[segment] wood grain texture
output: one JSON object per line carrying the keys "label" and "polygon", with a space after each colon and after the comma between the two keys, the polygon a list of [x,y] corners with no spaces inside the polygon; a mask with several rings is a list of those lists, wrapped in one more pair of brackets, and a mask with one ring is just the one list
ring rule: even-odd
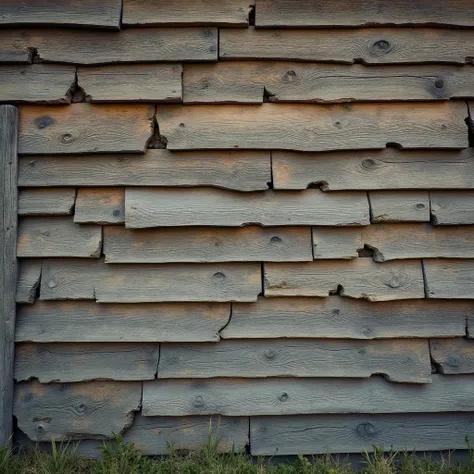
{"label": "wood grain texture", "polygon": [[154,113],[153,107],[149,105],[114,105],[74,104],[70,106],[54,108],[41,106],[27,105],[20,107],[19,153],[26,154],[96,153],[101,152],[127,152],[144,153],[147,143],[152,133],[152,120]]}
{"label": "wood grain texture", "polygon": [[104,230],[104,246],[105,262],[110,263],[169,263],[192,262],[229,262],[262,261],[313,261],[310,227],[264,228],[253,226],[237,228],[163,228],[148,230],[136,230],[126,229],[121,226],[116,227],[106,226]]}
{"label": "wood grain texture", "polygon": [[40,216],[63,215],[69,215],[73,213],[76,195],[76,188],[56,188],[52,189],[32,188],[28,189],[24,188],[19,190],[18,213],[21,216]]}
{"label": "wood grain texture", "polygon": [[117,434],[121,433],[133,423],[133,412],[139,410],[141,394],[141,382],[104,382],[65,384],[56,383],[50,384],[42,384],[35,381],[16,384],[14,414],[18,420],[18,426],[32,441],[69,441],[83,438],[94,439],[110,438]]}
{"label": "wood grain texture", "polygon": [[406,103],[382,104],[356,104],[350,107],[344,105],[298,104],[228,105],[204,105],[198,106],[164,105],[156,110],[160,133],[168,139],[167,148],[171,150],[216,149],[270,149],[308,151],[324,151],[358,149],[381,149],[391,142],[406,148],[466,148],[468,144],[465,121],[467,111],[465,103],[445,102],[440,104],[431,103],[415,104]]}
{"label": "wood grain texture", "polygon": [[269,297],[278,296],[316,296],[323,297],[336,292],[344,296],[355,298],[361,298],[371,301],[384,301],[401,299],[424,298],[424,288],[421,264],[419,260],[409,260],[402,262],[375,263],[369,257],[350,260],[328,261],[317,261],[309,263],[269,263],[264,265],[265,279],[264,294]]}
{"label": "wood grain texture", "polygon": [[[145,228],[161,226],[240,226],[256,224],[263,226],[308,225],[325,225],[329,226],[346,225],[365,225],[369,223],[368,215],[369,211],[366,193],[347,193],[329,194],[316,190],[292,193],[281,193],[270,191],[245,194],[208,188],[190,189],[163,189],[127,188],[125,194],[125,209],[126,217],[125,224],[127,228]],[[336,207],[338,212],[334,213]]]}
{"label": "wood grain texture", "polygon": [[[211,342],[220,340],[219,331],[226,326],[230,316],[230,304],[218,303],[184,303],[178,304],[168,303],[146,304],[100,304],[89,301],[38,301],[33,305],[22,305],[18,307],[18,314],[15,335],[16,342],[26,342],[30,341],[43,343],[58,342],[180,342]],[[456,314],[451,314],[452,325],[455,324]],[[460,335],[460,332],[452,331],[445,335]],[[439,335],[439,332],[429,333]]]}
{"label": "wood grain texture", "polygon": [[172,152],[165,149],[148,149],[144,155],[82,155],[79,160],[76,156],[21,157],[19,164],[19,182],[21,186],[62,186],[66,185],[79,186],[182,186],[186,187],[201,186],[211,186],[242,191],[266,190],[271,179],[270,158],[269,152],[248,151]]}
{"label": "wood grain texture", "polygon": [[424,260],[423,264],[427,289],[427,297],[431,298],[452,299],[474,299],[473,289],[474,281],[474,260],[456,260],[452,259],[438,260]]}
{"label": "wood grain texture", "polygon": [[130,66],[117,65],[78,68],[78,85],[83,88],[88,101],[93,102],[180,102],[182,98],[181,89],[182,66],[178,64],[145,64]]}
{"label": "wood grain texture", "polygon": [[82,224],[90,223],[99,224],[123,224],[125,221],[125,192],[124,188],[80,188],[77,193],[74,218],[74,222]]}
{"label": "wood grain texture", "polygon": [[451,377],[433,374],[433,384],[397,384],[391,383],[381,377],[354,380],[348,379],[306,379],[274,378],[255,380],[231,379],[145,381],[143,385],[143,400],[142,415],[147,416],[177,416],[202,415],[248,416],[347,413],[396,413],[419,412],[436,413],[446,411],[456,411],[465,412],[472,411],[474,406],[474,378],[468,374]]}
{"label": "wood grain texture", "polygon": [[436,339],[430,340],[430,353],[433,360],[442,374],[459,374],[474,373],[474,343],[473,339],[457,338],[451,339]]}
{"label": "wood grain texture", "polygon": [[439,191],[430,192],[431,212],[431,216],[434,224],[439,225],[459,225],[474,224],[474,192],[468,191],[461,192]]}
{"label": "wood grain texture", "polygon": [[[363,300],[349,299],[338,296],[332,296],[325,298],[260,298],[254,303],[233,303],[232,308],[232,319],[220,334],[223,339],[309,338],[350,339],[408,338],[453,337],[466,335],[466,320],[474,311],[474,301],[435,301],[423,299],[404,301],[379,302],[375,303]],[[34,313],[39,302],[34,306],[27,306],[20,308],[17,318],[21,329],[24,319],[23,313]],[[17,325],[16,339],[19,330]],[[32,318],[30,324],[35,324]]]}
{"label": "wood grain texture", "polygon": [[376,223],[381,222],[430,222],[430,212],[429,193],[425,191],[380,191],[378,192],[371,192],[368,194],[371,207],[371,221]]}
{"label": "wood grain texture", "polygon": [[423,383],[431,383],[431,366],[428,342],[424,340],[390,340],[356,341],[315,339],[310,341],[292,339],[283,341],[275,340],[223,341],[216,343],[161,344],[158,379],[177,378],[187,378],[194,379],[223,377],[246,378],[277,377],[343,377],[366,378],[376,374],[383,374],[392,382]]}
{"label": "wood grain texture", "polygon": [[35,302],[40,283],[42,272],[42,261],[34,259],[23,259],[20,263],[18,272],[18,276],[16,294],[16,303],[26,303],[31,304]]}
{"label": "wood grain texture", "polygon": [[65,343],[47,344],[17,344],[15,350],[15,381],[25,381],[35,378],[41,383],[62,382],[79,382],[100,379],[123,381],[153,380],[157,371],[159,356],[159,344],[101,343],[87,344],[69,344]]}
{"label": "wood grain texture", "polygon": [[371,28],[355,30],[351,29],[293,30],[270,30],[250,28],[246,29],[221,29],[219,40],[219,59],[261,59],[333,62],[352,64],[356,60],[366,64],[403,64],[426,63],[462,64],[473,57],[474,35],[473,30],[412,28]]}
{"label": "wood grain texture", "polygon": [[312,232],[313,232],[314,260],[325,259],[350,259],[358,256],[357,250],[364,247],[362,240],[362,230],[358,228],[313,227]]}
{"label": "wood grain texture", "polygon": [[[328,190],[379,190],[402,189],[472,189],[474,185],[474,149],[470,148],[458,151],[439,150],[400,151],[393,148],[386,148],[379,151],[356,151],[333,153],[306,154],[276,151],[272,153],[274,189],[304,189],[311,184],[317,184]],[[20,179],[22,165],[20,160]]]}

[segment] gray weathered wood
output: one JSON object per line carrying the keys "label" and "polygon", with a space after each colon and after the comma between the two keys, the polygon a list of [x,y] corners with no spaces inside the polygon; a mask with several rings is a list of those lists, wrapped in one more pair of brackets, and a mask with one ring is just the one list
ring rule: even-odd
{"label": "gray weathered wood", "polygon": [[[275,338],[308,338],[365,339],[419,337],[424,338],[466,336],[466,319],[474,312],[474,301],[437,301],[422,299],[417,300],[382,302],[377,303],[334,296],[324,298],[260,298],[254,303],[233,303],[232,308],[232,318],[221,334],[222,339]],[[17,318],[21,329],[24,321],[23,313],[35,312],[36,306],[20,308]],[[36,320],[31,318],[31,325]],[[17,325],[16,338],[19,330]]]}
{"label": "gray weathered wood", "polygon": [[35,302],[40,283],[42,271],[42,260],[24,259],[20,262],[16,293],[16,303],[26,303],[30,304]]}
{"label": "gray weathered wood", "polygon": [[474,224],[474,191],[456,192],[444,191],[440,192],[434,191],[430,192],[431,210],[431,216],[434,224],[439,225],[457,225]]}
{"label": "gray weathered wood", "polygon": [[384,301],[401,299],[424,298],[424,288],[421,264],[419,260],[409,260],[402,262],[375,263],[371,258],[361,258],[351,260],[303,262],[299,263],[264,263],[265,281],[264,292],[265,296],[316,296],[323,297],[329,294],[338,292],[342,295],[354,298],[361,298],[371,301]]}
{"label": "gray weathered wood", "polygon": [[358,228],[313,227],[314,259],[348,259],[358,257],[357,249],[362,249],[364,245],[361,239],[362,230]]}
{"label": "gray weathered wood", "polygon": [[10,105],[0,106],[0,446],[7,444],[12,433],[13,376],[14,338],[16,308],[15,301],[16,285],[18,270],[16,255],[18,196],[17,184],[18,166],[17,146],[19,122],[19,116],[18,109]]}
{"label": "gray weathered wood", "polygon": [[125,212],[124,208],[125,194],[124,188],[86,188],[78,190],[75,207],[74,222],[82,224],[88,223],[103,224],[123,224],[125,221]]}
{"label": "gray weathered wood", "polygon": [[185,378],[194,379],[220,377],[249,378],[272,377],[343,377],[366,378],[376,374],[383,374],[392,382],[423,383],[431,383],[431,366],[428,342],[424,340],[388,340],[357,341],[316,339],[311,341],[299,340],[253,340],[245,341],[231,340],[212,343],[162,344],[157,378]]}
{"label": "gray weathered wood", "polygon": [[[18,311],[15,338],[17,342],[179,342],[204,342],[219,341],[219,331],[227,325],[230,315],[230,305],[222,303],[184,303],[178,304],[168,303],[146,304],[100,304],[89,301],[38,301],[33,305],[20,305]],[[433,329],[428,335],[462,335],[454,330],[442,332]],[[446,322],[455,325],[457,314],[452,312]]]}
{"label": "gray weathered wood", "polygon": [[375,191],[368,194],[371,207],[371,222],[430,222],[430,210],[429,195],[427,191]]}
{"label": "gray weathered wood", "polygon": [[32,441],[69,441],[83,438],[94,439],[110,438],[121,433],[131,425],[133,420],[133,412],[139,410],[142,386],[140,382],[103,382],[64,384],[59,383],[43,384],[36,381],[16,384],[14,414],[18,420],[18,426]]}
{"label": "gray weathered wood", "polygon": [[472,339],[458,338],[453,339],[436,339],[430,340],[430,350],[431,356],[434,362],[443,374],[455,374],[474,373],[474,342]]}
{"label": "gray weathered wood", "polygon": [[459,151],[440,150],[400,151],[390,147],[379,151],[357,151],[334,153],[305,154],[286,152],[272,152],[274,189],[304,189],[312,183],[321,185],[325,190],[378,190],[401,189],[469,189],[474,187],[474,153],[472,148]]}
{"label": "gray weathered wood", "polygon": [[159,355],[159,344],[101,343],[77,344],[58,343],[54,344],[17,344],[15,350],[15,369],[14,376],[16,381],[25,381],[33,378],[38,379],[41,383],[62,382],[78,382],[99,379],[107,379],[120,381],[153,380],[157,372]]}
{"label": "gray weathered wood", "polygon": [[76,192],[75,188],[64,188],[44,189],[40,188],[24,189],[19,190],[18,214],[22,216],[27,215],[37,216],[60,215],[72,215],[76,196]]}
{"label": "gray weathered wood", "polygon": [[424,260],[423,264],[427,289],[427,297],[431,298],[454,299],[474,299],[474,260],[454,260],[447,259],[443,260]]}
{"label": "gray weathered wood", "polygon": [[100,226],[75,224],[71,217],[38,217],[34,218],[22,218],[19,223],[18,235],[17,252],[17,257],[78,257],[99,258],[101,253],[102,245],[102,230]]}
{"label": "gray weathered wood", "polygon": [[113,227],[108,225],[104,229],[104,251],[106,263],[167,263],[190,262],[222,262],[245,261],[313,261],[310,227],[264,228],[253,226],[238,228],[163,228],[148,230],[136,230],[126,229],[121,226]]}
{"label": "gray weathered wood", "polygon": [[[208,188],[190,189],[163,189],[127,188],[125,194],[126,228],[145,228],[161,226],[239,226],[255,224],[266,226],[305,225],[365,225],[369,223],[369,212],[366,193],[344,193],[332,194],[324,193],[319,190],[309,190],[293,193],[280,193],[271,191],[245,194]],[[336,214],[333,209],[339,209]]]}
{"label": "gray weathered wood", "polygon": [[467,110],[464,102],[444,102],[439,104],[433,103],[414,104],[408,103],[374,104],[355,104],[351,108],[343,105],[301,104],[224,105],[203,105],[199,106],[165,105],[157,108],[157,118],[161,134],[168,139],[167,148],[171,150],[216,149],[270,149],[312,151],[323,151],[361,149],[382,149],[389,143],[394,143],[406,148],[466,148],[468,144],[465,121]]}
{"label": "gray weathered wood", "polygon": [[21,157],[19,164],[19,186],[61,186],[65,185],[80,186],[182,186],[186,187],[199,186],[211,186],[242,191],[266,190],[271,179],[269,152],[253,151],[171,152],[165,149],[148,149],[144,155],[93,155],[69,156]]}

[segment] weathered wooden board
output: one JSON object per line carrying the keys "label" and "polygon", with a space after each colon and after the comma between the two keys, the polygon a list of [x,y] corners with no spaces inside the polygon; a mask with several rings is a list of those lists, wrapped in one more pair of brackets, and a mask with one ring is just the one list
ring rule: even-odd
{"label": "weathered wooden board", "polygon": [[361,298],[371,301],[384,301],[401,299],[424,298],[424,288],[421,264],[419,260],[409,260],[402,262],[375,263],[371,258],[360,258],[351,260],[325,261],[317,261],[309,263],[269,263],[264,265],[265,279],[264,294],[269,297],[278,296],[316,296],[323,297],[329,294],[339,292],[339,294],[353,298]]}
{"label": "weathered wooden board", "polygon": [[368,341],[326,340],[322,339],[310,340],[230,340],[212,343],[161,344],[158,378],[189,378],[194,379],[220,377],[251,378],[270,377],[343,377],[366,378],[376,374],[383,374],[392,382],[423,383],[431,383],[431,366],[428,341],[424,340],[376,340]]}
{"label": "weathered wooden board", "polygon": [[40,283],[42,272],[42,260],[24,259],[20,262],[18,275],[16,295],[16,303],[26,303],[30,304],[35,302]]}
{"label": "weathered wooden board", "polygon": [[[466,335],[466,319],[474,312],[474,301],[434,301],[425,299],[405,301],[379,302],[375,303],[363,300],[349,299],[338,296],[332,296],[325,298],[260,298],[254,303],[233,303],[232,308],[232,317],[229,323],[220,334],[223,339],[306,338],[355,339],[452,337]],[[22,329],[24,314],[35,313],[36,306],[26,306],[19,309],[18,323]],[[16,338],[19,330],[17,325]]]}
{"label": "weathered wooden board", "polygon": [[20,107],[19,153],[26,154],[90,153],[103,152],[129,152],[144,153],[147,143],[152,133],[154,109],[151,105],[114,105],[74,104],[70,106],[53,108],[44,106],[25,105]]}
{"label": "weathered wooden board", "polygon": [[[358,151],[334,153],[305,154],[286,152],[272,152],[273,181],[275,189],[304,189],[311,184],[317,184],[328,190],[379,190],[402,189],[474,189],[474,148],[457,151],[400,151],[393,148],[387,148],[379,151]],[[20,160],[20,180],[22,173],[22,165]]]}
{"label": "weathered wooden board", "polygon": [[458,299],[466,298],[467,299],[474,299],[474,260],[453,260],[448,259],[444,260],[426,260],[423,262],[427,291],[427,297],[431,298]]}
{"label": "weathered wooden board", "polygon": [[433,360],[443,374],[453,374],[474,373],[474,342],[472,339],[458,338],[453,339],[438,339],[430,340],[430,352]]}
{"label": "weathered wooden board", "polygon": [[125,264],[106,264],[98,260],[64,259],[46,259],[43,264],[43,274],[40,297],[44,300],[85,299],[95,299],[99,302],[108,303],[171,302],[189,302],[202,301],[206,302],[255,301],[262,290],[261,279],[261,265],[256,263],[202,264],[141,264],[137,265]]}
{"label": "weathered wooden board", "polygon": [[430,192],[431,210],[431,216],[435,225],[457,225],[474,224],[474,192],[470,191],[460,192],[445,191],[439,192],[434,191]]}
{"label": "weathered wooden board", "polygon": [[124,211],[125,192],[124,188],[82,188],[78,190],[75,207],[74,222],[82,224],[86,223],[105,224],[123,224],[125,221],[125,209]]}
{"label": "weathered wooden board", "polygon": [[17,344],[15,350],[15,372],[14,376],[16,381],[25,381],[33,378],[38,379],[41,383],[62,382],[78,382],[99,379],[106,379],[122,381],[154,380],[157,371],[159,356],[159,344],[101,343],[87,344],[69,344],[65,343],[47,344]]}
{"label": "weathered wooden board", "polygon": [[468,144],[465,121],[467,114],[466,104],[459,102],[445,102],[440,104],[432,103],[415,104],[407,103],[379,104],[356,104],[350,107],[340,104],[331,105],[313,104],[277,104],[267,103],[260,105],[204,105],[200,106],[164,105],[157,108],[157,118],[161,134],[168,139],[167,148],[171,150],[214,149],[271,149],[309,151],[324,151],[358,149],[382,149],[390,142],[406,148],[466,148]]}
{"label": "weathered wooden board", "polygon": [[[219,341],[219,331],[226,326],[230,317],[230,304],[218,303],[191,303],[173,304],[168,303],[146,304],[100,304],[89,301],[38,301],[33,305],[22,305],[18,307],[18,312],[15,336],[17,342],[131,342],[206,342]],[[455,330],[440,332],[428,332],[431,336],[444,334],[453,336],[465,334]],[[454,327],[457,315],[452,313],[449,320]],[[461,307],[458,312],[463,313]]]}
{"label": "weathered wooden board", "polygon": [[391,383],[381,377],[354,380],[348,379],[310,379],[272,378],[256,380],[234,379],[186,380],[167,380],[145,381],[143,385],[143,400],[142,415],[147,416],[174,416],[207,415],[248,416],[342,413],[389,413],[461,411],[466,412],[474,410],[474,378],[470,375],[460,375],[453,377],[433,374],[433,384],[397,384]]}
{"label": "weathered wooden board", "polygon": [[245,194],[208,188],[184,189],[163,189],[127,188],[125,194],[126,228],[145,228],[161,226],[241,226],[255,224],[263,226],[308,225],[367,225],[369,221],[369,211],[366,193],[344,193],[332,194],[324,193],[319,190],[307,190],[303,192],[281,193],[270,191]]}
{"label": "weathered wooden board", "polygon": [[327,62],[352,63],[356,60],[368,64],[398,64],[431,63],[462,64],[473,57],[474,31],[454,29],[387,28],[349,29],[295,30],[232,29],[220,29],[219,44],[219,58],[224,59],[256,59],[293,60]]}
{"label": "weathered wooden board", "polygon": [[429,193],[426,191],[375,191],[368,194],[371,207],[371,222],[430,222],[430,210]]}
{"label": "weathered wooden board", "polygon": [[353,228],[317,227],[313,227],[312,231],[313,233],[314,255],[314,260],[325,259],[350,259],[358,256],[357,250],[364,247],[361,237],[363,232],[358,228]]}
{"label": "weathered wooden board", "polygon": [[168,263],[191,262],[283,261],[312,261],[311,227],[264,228],[253,226],[238,228],[165,228],[149,230],[136,230],[126,229],[121,226],[116,227],[106,226],[104,230],[104,247],[105,261],[109,263]]}
{"label": "weathered wooden board", "polygon": [[21,157],[19,164],[19,185],[24,186],[125,186],[182,186],[186,187],[201,186],[211,186],[242,191],[266,190],[271,179],[270,157],[268,152],[251,151],[171,152],[165,149],[148,149],[144,155],[82,155],[79,160],[76,156]]}
{"label": "weathered wooden board", "polygon": [[104,382],[65,384],[58,383],[44,384],[35,381],[16,384],[14,414],[18,420],[18,426],[32,441],[46,441],[50,440],[67,441],[84,438],[94,439],[109,438],[121,433],[133,423],[133,412],[139,410],[142,384],[138,382]]}
{"label": "weathered wooden board", "polygon": [[25,188],[19,190],[18,213],[21,217],[26,215],[37,216],[64,215],[72,215],[75,202],[76,194],[75,188],[62,188],[46,189],[38,188],[29,189]]}
{"label": "weathered wooden board", "polygon": [[78,67],[78,85],[83,88],[87,101],[94,102],[180,102],[182,98],[182,87],[181,83],[182,69],[181,64],[145,64],[131,66],[115,65],[99,67]]}
{"label": "weathered wooden board", "polygon": [[[444,450],[448,445],[455,449],[465,449],[465,436],[474,434],[474,417],[463,413],[439,413],[435,414],[415,413],[402,414],[364,415],[326,415],[257,417],[250,419],[250,441],[252,448],[252,454],[256,456],[293,455],[297,452],[304,454],[351,453],[372,452],[377,447],[383,446],[387,449],[415,451]],[[423,433],[420,437],[421,426]]]}

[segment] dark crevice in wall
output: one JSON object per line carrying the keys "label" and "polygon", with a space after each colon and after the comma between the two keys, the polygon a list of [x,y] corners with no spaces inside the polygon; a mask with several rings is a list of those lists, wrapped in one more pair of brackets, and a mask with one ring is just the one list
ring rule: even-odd
{"label": "dark crevice in wall", "polygon": [[223,327],[219,329],[218,334],[219,339],[224,339],[221,334],[228,326],[231,322],[233,313],[233,304],[231,301],[229,311],[229,317],[227,321]]}
{"label": "dark crevice in wall", "polygon": [[474,147],[474,120],[471,115],[470,107],[469,106],[469,102],[466,102],[467,109],[468,115],[466,119],[465,120],[468,130],[468,142],[470,147]]}
{"label": "dark crevice in wall", "polygon": [[255,27],[255,12],[256,14],[255,6],[256,5],[253,4],[249,5],[248,16],[248,23],[249,27]]}
{"label": "dark crevice in wall", "polygon": [[261,285],[262,283],[261,293],[257,296],[264,296],[265,280],[265,273],[264,262],[262,262],[261,265]]}
{"label": "dark crevice in wall", "polygon": [[119,25],[120,29],[122,28],[123,24],[122,25],[123,19],[124,1],[125,0],[122,0],[121,3],[120,8],[120,12]]}
{"label": "dark crevice in wall", "polygon": [[375,259],[375,252],[374,248],[371,247],[366,244],[364,244],[364,247],[360,249],[357,250],[358,256],[364,258],[372,258],[374,261]]}
{"label": "dark crevice in wall", "polygon": [[472,337],[470,336],[469,327],[469,317],[466,317],[465,328],[465,336],[468,338]]}
{"label": "dark crevice in wall", "polygon": [[443,374],[443,372],[441,364],[437,363],[432,356],[431,345],[431,340],[428,340],[428,345],[430,358],[431,364],[431,372],[434,373]]}
{"label": "dark crevice in wall", "polygon": [[322,191],[327,191],[328,189],[328,182],[326,181],[314,181],[316,182],[312,182],[307,185],[306,189],[319,189]]}
{"label": "dark crevice in wall", "polygon": [[152,134],[147,143],[146,148],[151,149],[166,149],[168,141],[166,137],[162,136],[160,133],[157,119],[156,114],[157,116],[157,108],[155,105],[155,112],[153,117],[152,128]]}
{"label": "dark crevice in wall", "polygon": [[40,59],[37,48],[33,47],[28,47],[30,48],[27,48],[29,56],[29,59],[31,63],[35,63],[35,64],[40,62]]}
{"label": "dark crevice in wall", "polygon": [[66,97],[67,97],[69,102],[74,103],[84,103],[90,101],[90,96],[87,95],[82,87],[79,86],[78,81],[78,72],[76,67],[74,82],[66,93]]}
{"label": "dark crevice in wall", "polygon": [[[158,379],[158,375],[160,362],[161,356],[161,348],[162,344],[160,343],[158,343],[158,357],[155,374],[154,375],[154,379]],[[142,393],[143,391],[143,383],[142,385]]]}
{"label": "dark crevice in wall", "polygon": [[316,260],[315,255],[315,245],[314,234],[313,227],[310,228],[310,233],[311,245],[312,255],[313,261]]}
{"label": "dark crevice in wall", "polygon": [[330,290],[328,294],[330,295],[334,295],[343,296],[344,292],[344,289],[342,285],[340,284],[338,284],[337,288],[334,290]]}
{"label": "dark crevice in wall", "polygon": [[245,448],[245,452],[247,455],[251,455],[251,417],[248,417],[248,439]]}
{"label": "dark crevice in wall", "polygon": [[267,182],[267,185],[269,189],[274,189],[274,185],[273,166],[273,160],[272,151],[270,151],[270,156],[269,154],[270,162],[270,182]]}
{"label": "dark crevice in wall", "polygon": [[367,198],[369,210],[369,214],[370,224],[373,224],[373,211],[369,193],[367,190]]}
{"label": "dark crevice in wall", "polygon": [[275,102],[275,99],[276,95],[272,93],[264,86],[263,91],[263,101],[264,103],[271,102]]}
{"label": "dark crevice in wall", "polygon": [[428,282],[426,277],[426,273],[423,259],[421,259],[421,265],[423,280],[424,288],[424,292],[425,298],[427,298],[429,297],[429,293]]}

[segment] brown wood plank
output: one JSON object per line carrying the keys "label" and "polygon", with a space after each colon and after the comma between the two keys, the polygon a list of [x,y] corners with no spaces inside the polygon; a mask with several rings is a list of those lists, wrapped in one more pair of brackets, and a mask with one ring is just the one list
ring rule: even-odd
{"label": "brown wood plank", "polygon": [[88,223],[103,224],[123,224],[125,221],[125,213],[124,209],[125,193],[124,188],[82,188],[78,190],[75,207],[74,222],[82,224]]}
{"label": "brown wood plank", "polygon": [[430,210],[429,193],[425,191],[376,191],[368,193],[371,207],[371,221],[376,223],[381,222],[430,222]]}
{"label": "brown wood plank", "polygon": [[464,148],[468,146],[468,137],[465,121],[467,114],[466,104],[459,102],[445,102],[440,104],[432,103],[415,104],[407,103],[379,104],[356,104],[351,107],[339,104],[332,105],[310,104],[277,104],[267,103],[260,105],[202,105],[198,106],[166,105],[157,108],[157,118],[161,134],[168,139],[167,148],[171,150],[216,149],[271,149],[309,151],[324,151],[358,149],[381,149],[391,142],[406,148]]}
{"label": "brown wood plank", "polygon": [[19,266],[16,295],[16,303],[25,303],[30,304],[35,302],[40,283],[42,271],[42,260],[22,259]]}
{"label": "brown wood plank", "polygon": [[459,225],[474,224],[474,191],[457,192],[449,191],[434,191],[430,192],[431,212],[431,216],[435,225]]}
{"label": "brown wood plank", "polygon": [[313,235],[314,255],[314,260],[325,259],[350,259],[358,256],[358,249],[362,249],[365,245],[362,241],[362,230],[358,228],[330,227],[313,227],[312,231]]}
{"label": "brown wood plank", "polygon": [[474,286],[474,260],[456,260],[446,259],[444,260],[425,260],[423,261],[427,290],[427,297],[431,298],[452,299],[474,299],[474,294],[472,290]]}
{"label": "brown wood plank", "polygon": [[76,195],[76,188],[59,188],[49,189],[35,188],[25,189],[19,190],[18,213],[21,216],[40,216],[63,215],[69,215],[73,213]]}
{"label": "brown wood plank", "polygon": [[459,374],[474,373],[474,342],[472,339],[458,338],[453,339],[436,339],[430,340],[430,351],[432,359],[439,369],[444,374]]}

